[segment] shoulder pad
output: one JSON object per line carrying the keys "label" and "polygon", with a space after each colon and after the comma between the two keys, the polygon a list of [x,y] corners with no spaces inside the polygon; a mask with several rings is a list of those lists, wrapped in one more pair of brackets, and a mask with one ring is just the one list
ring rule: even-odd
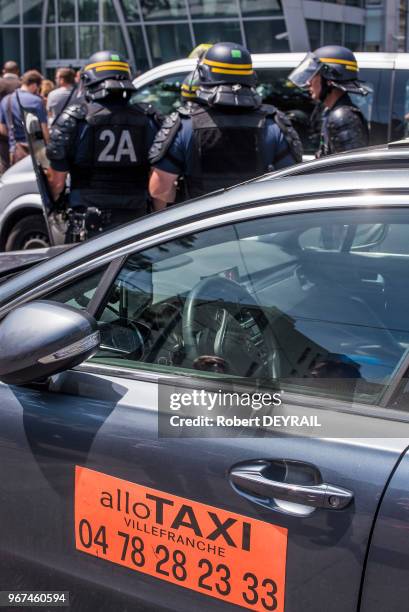
{"label": "shoulder pad", "polygon": [[357,123],[358,121],[362,121],[363,117],[361,111],[357,108],[353,106],[349,105],[344,105],[346,106],[341,106],[333,110],[329,113],[329,122],[335,126],[339,125],[343,125],[347,122]]}
{"label": "shoulder pad", "polygon": [[81,119],[85,117],[87,113],[87,108],[85,104],[73,104],[66,107],[61,115],[61,116],[65,114],[66,114],[77,119]]}
{"label": "shoulder pad", "polygon": [[331,148],[331,152],[339,152],[367,146],[369,139],[369,133],[367,123],[361,111],[354,106],[346,105],[337,108],[330,112],[328,119],[328,129]]}
{"label": "shoulder pad", "polygon": [[76,132],[76,128],[79,121],[85,118],[87,107],[79,105],[71,105],[62,112],[50,129],[50,138],[46,148],[47,156],[50,160],[58,160],[65,159],[70,148],[71,144]]}
{"label": "shoulder pad", "polygon": [[[296,162],[298,163],[302,161],[303,152],[303,148],[301,140],[297,132],[294,128],[289,117],[284,113],[273,106],[266,106],[267,110],[266,115],[272,117],[287,141],[290,152]],[[261,109],[264,110],[264,105]]]}
{"label": "shoulder pad", "polygon": [[155,107],[149,103],[140,102],[136,103],[132,103],[129,108],[134,111],[142,113],[152,119],[155,124],[157,128],[160,128],[163,122],[163,115],[157,111]]}
{"label": "shoulder pad", "polygon": [[185,105],[181,105],[177,110],[177,111],[180,115],[183,118],[190,117],[192,114],[193,113],[197,111],[197,107],[196,107],[192,105],[190,108]]}
{"label": "shoulder pad", "polygon": [[155,136],[153,143],[149,152],[149,160],[150,164],[158,163],[166,154],[172,143],[181,125],[181,121],[179,112],[174,112],[171,114],[166,116],[163,120],[161,128]]}

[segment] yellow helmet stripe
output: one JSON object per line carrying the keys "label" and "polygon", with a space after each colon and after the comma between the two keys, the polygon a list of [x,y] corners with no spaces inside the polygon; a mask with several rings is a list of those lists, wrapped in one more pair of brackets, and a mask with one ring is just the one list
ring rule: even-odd
{"label": "yellow helmet stripe", "polygon": [[182,90],[188,90],[186,91],[195,90],[199,89],[199,86],[192,85],[190,86],[186,84],[182,84]]}
{"label": "yellow helmet stripe", "polygon": [[354,72],[359,72],[359,68],[356,66],[357,67],[352,66],[348,66],[348,64],[345,68],[347,69],[345,70],[356,71]]}
{"label": "yellow helmet stripe", "polygon": [[196,98],[196,93],[189,93],[184,91],[183,93],[182,91],[182,95],[183,97],[192,98]]}
{"label": "yellow helmet stripe", "polygon": [[207,65],[212,66],[219,68],[241,69],[252,69],[252,64],[244,64],[224,63],[206,59],[205,60],[204,58],[203,63]]}
{"label": "yellow helmet stripe", "polygon": [[129,73],[131,73],[130,72],[129,68],[122,67],[118,66],[117,67],[111,66],[98,66],[100,67],[96,67],[95,70],[96,72],[105,71],[123,71]]}
{"label": "yellow helmet stripe", "polygon": [[215,68],[213,68],[210,70],[214,73],[218,73],[228,75],[250,75],[254,74],[253,70],[231,70]]}
{"label": "yellow helmet stripe", "polygon": [[125,67],[129,69],[129,64],[126,62],[115,61],[111,61],[105,60],[107,61],[102,61],[93,63],[86,66],[85,66],[84,70],[88,70],[99,67],[109,65],[113,67]]}
{"label": "yellow helmet stripe", "polygon": [[358,67],[358,65],[356,61],[352,61],[334,58],[319,58],[320,62],[325,63],[335,63],[350,66]]}

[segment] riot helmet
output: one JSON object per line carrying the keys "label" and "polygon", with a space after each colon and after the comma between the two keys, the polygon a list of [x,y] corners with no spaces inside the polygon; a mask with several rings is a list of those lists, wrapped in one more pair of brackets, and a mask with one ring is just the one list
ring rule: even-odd
{"label": "riot helmet", "polygon": [[317,49],[313,52],[307,54],[299,65],[293,70],[289,76],[289,80],[298,87],[303,88],[307,88],[313,77],[319,74],[323,78],[323,83],[321,99],[324,99],[331,87],[335,87],[346,92],[366,95],[370,90],[358,80],[359,70],[358,64],[355,56],[353,52],[347,48],[337,45],[328,45]]}
{"label": "riot helmet", "polygon": [[214,44],[199,61],[197,68],[199,79],[199,88],[197,92],[197,99],[211,106],[215,105],[242,108],[258,108],[262,101],[255,88],[257,77],[253,68],[251,55],[245,47],[235,43],[224,42]]}
{"label": "riot helmet", "polygon": [[195,70],[188,74],[184,80],[181,87],[181,96],[183,101],[191,101],[196,99],[196,93],[199,88],[199,82],[200,82],[198,73],[196,68]]}
{"label": "riot helmet", "polygon": [[81,80],[85,88],[85,94],[87,99],[92,101],[102,99],[110,95],[119,94],[127,98],[134,89],[132,84],[129,64],[125,58],[115,51],[101,51],[91,55],[81,73]]}
{"label": "riot helmet", "polygon": [[215,44],[209,48],[199,62],[198,68],[201,84],[211,86],[216,84],[230,85],[239,84],[244,86],[253,87],[256,83],[256,75],[253,69],[251,56],[248,50],[241,45],[234,43],[223,42]]}

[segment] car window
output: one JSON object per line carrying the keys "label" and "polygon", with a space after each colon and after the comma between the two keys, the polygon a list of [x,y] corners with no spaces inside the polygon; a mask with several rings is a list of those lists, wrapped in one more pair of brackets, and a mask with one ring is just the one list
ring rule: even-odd
{"label": "car window", "polygon": [[[355,398],[362,402],[374,402],[384,390],[409,346],[409,330],[406,313],[409,294],[405,271],[409,262],[409,213],[396,211],[354,211],[315,212],[244,222],[200,232],[156,246],[130,256],[116,278],[98,314],[102,336],[101,351],[92,359],[100,363],[174,374],[194,373],[204,376],[274,381],[279,377],[281,384],[310,393],[340,398]],[[385,242],[390,231],[401,238],[396,252],[375,250]]]}
{"label": "car window", "polygon": [[288,80],[288,76],[291,72],[291,68],[257,69],[258,83],[257,90],[262,97],[265,104],[270,104],[287,113],[290,117],[293,125],[302,140],[304,153],[312,154],[318,149],[320,125],[318,108],[311,99],[307,91],[302,90],[296,87]]}
{"label": "car window", "polygon": [[409,137],[409,70],[396,70],[395,75],[395,82],[393,100],[392,116],[391,135],[391,140],[397,140]]}
{"label": "car window", "polygon": [[391,88],[392,69],[364,68],[360,68],[359,73],[359,79],[369,87],[370,93],[366,96],[357,95],[355,94],[351,95],[352,100],[362,111],[368,122],[370,130],[370,144],[380,144],[388,141],[388,130],[390,114],[390,96],[385,94],[385,91],[389,93]]}
{"label": "car window", "polygon": [[96,271],[76,279],[66,284],[50,294],[46,295],[46,299],[63,303],[78,309],[87,309],[92,298],[101,280],[103,275],[108,266],[104,266]]}
{"label": "car window", "polygon": [[181,105],[181,99],[180,92],[183,81],[188,73],[186,72],[172,75],[141,87],[137,91],[131,98],[131,103],[150,103],[154,106],[156,110],[163,114],[169,114]]}
{"label": "car window", "polygon": [[[296,88],[287,78],[292,69],[286,68],[278,69],[258,69],[258,91],[262,95],[264,104],[271,104],[288,114],[303,143],[304,153],[313,154],[318,149],[320,129],[320,111],[318,106],[312,102],[308,92]],[[370,144],[387,142],[389,115],[389,99],[384,92],[390,90],[391,70],[371,69],[360,69],[359,77],[368,87],[369,91],[368,95],[364,96],[353,94],[351,98],[354,104],[360,108],[367,120],[370,128]]]}

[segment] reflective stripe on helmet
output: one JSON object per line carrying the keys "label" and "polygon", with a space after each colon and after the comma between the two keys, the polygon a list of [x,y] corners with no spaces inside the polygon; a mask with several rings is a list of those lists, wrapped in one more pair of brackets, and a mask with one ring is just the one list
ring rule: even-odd
{"label": "reflective stripe on helmet", "polygon": [[243,69],[241,70],[248,69],[252,69],[252,64],[245,64],[225,63],[211,60],[205,59],[204,58],[203,63],[212,67],[234,69]]}
{"label": "reflective stripe on helmet", "polygon": [[211,68],[212,73],[218,73],[228,75],[250,75],[254,74],[254,70],[229,70],[225,68],[223,69],[215,68]]}
{"label": "reflective stripe on helmet", "polygon": [[93,63],[86,66],[85,65],[84,71],[90,70],[94,68],[110,66],[110,69],[118,68],[119,69],[120,67],[129,69],[129,65],[127,62],[103,60],[103,61]]}
{"label": "reflective stripe on helmet", "polygon": [[334,63],[341,64],[346,66],[357,67],[358,65],[356,61],[346,60],[334,58],[326,58],[318,57],[319,61],[323,63]]}
{"label": "reflective stripe on helmet", "polygon": [[130,71],[129,67],[127,68],[123,67],[105,66],[98,66],[100,67],[96,67],[95,70],[96,72],[107,71],[123,71],[129,73],[130,73]]}

